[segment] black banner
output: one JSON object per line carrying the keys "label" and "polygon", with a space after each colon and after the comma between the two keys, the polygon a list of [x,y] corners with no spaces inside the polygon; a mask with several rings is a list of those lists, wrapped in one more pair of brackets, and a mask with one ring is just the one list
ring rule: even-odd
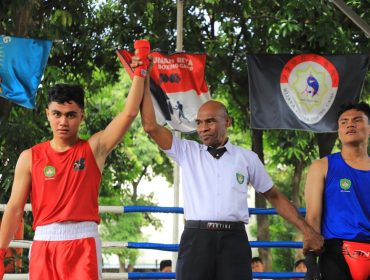
{"label": "black banner", "polygon": [[318,132],[333,132],[337,130],[337,113],[341,104],[352,101],[358,101],[362,90],[365,77],[368,70],[369,55],[352,54],[348,55],[322,55],[312,54],[290,55],[285,54],[271,55],[249,55],[247,59],[250,90],[251,128],[260,129],[287,129],[304,130]]}

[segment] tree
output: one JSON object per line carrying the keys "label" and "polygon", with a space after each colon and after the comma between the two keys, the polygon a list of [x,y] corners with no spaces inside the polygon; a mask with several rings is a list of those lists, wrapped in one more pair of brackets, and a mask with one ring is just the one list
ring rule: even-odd
{"label": "tree", "polygon": [[[44,113],[46,105],[46,92],[50,86],[58,82],[79,83],[86,89],[86,97],[88,104],[87,114],[91,116],[82,130],[82,137],[87,138],[93,133],[103,128],[111,119],[113,115],[110,111],[112,105],[117,103],[112,95],[98,100],[99,96],[104,95],[119,78],[118,71],[121,67],[117,59],[113,47],[119,45],[127,47],[132,45],[133,39],[141,36],[136,32],[122,34],[114,40],[110,40],[109,25],[113,24],[118,28],[119,22],[113,23],[118,18],[105,16],[114,12],[113,2],[109,2],[104,6],[100,6],[94,1],[46,1],[19,1],[1,1],[0,7],[2,23],[1,28],[2,33],[9,35],[28,36],[52,39],[54,44],[40,89],[37,96],[37,108],[33,111],[15,105],[10,107],[9,102],[3,100],[2,104],[1,113],[6,113],[2,119],[9,119],[1,123],[0,161],[1,167],[0,175],[1,197],[1,202],[5,203],[9,199],[10,190],[17,158],[21,151],[41,141],[48,139],[50,132]],[[169,164],[169,160],[161,160],[162,156],[152,156],[151,161],[141,164],[138,158],[134,159],[119,153],[126,152],[122,146],[109,158],[101,189],[102,197],[110,197],[123,196],[119,203],[126,203],[131,204],[135,202],[151,204],[151,196],[145,197],[136,197],[137,186],[142,176],[151,176],[146,173],[150,165],[155,172],[164,174],[169,178],[167,170],[163,165]],[[140,218],[133,216],[133,220],[138,228],[149,223],[160,227],[158,222],[149,215]],[[125,13],[127,30],[138,26],[137,22],[128,20],[130,13]],[[126,146],[133,145],[134,134],[128,134],[124,140]],[[127,191],[129,181],[133,179],[134,194]],[[18,33],[18,26],[29,27],[28,32]],[[25,237],[30,240],[33,234],[29,229]],[[127,80],[122,90],[127,90],[129,84]],[[26,216],[26,223],[31,223],[31,216]],[[122,93],[120,105],[122,109],[124,99]],[[138,229],[134,237],[139,239],[140,233]]]}
{"label": "tree", "polygon": [[[211,91],[216,92],[219,87],[227,88],[225,95],[230,96],[237,111],[241,113],[238,117],[245,120],[243,127],[249,127],[249,111],[248,84],[246,55],[253,53],[299,53],[310,52],[332,54],[341,53],[367,53],[370,48],[369,40],[352,22],[329,2],[320,0],[300,1],[267,1],[232,1],[227,2],[214,0],[200,3],[193,1],[188,2],[188,12],[195,18],[185,19],[189,21],[185,26],[192,26],[191,33],[184,35],[191,42],[196,41],[211,54],[208,64],[208,80],[211,86]],[[336,138],[334,134],[321,134],[316,136],[321,156],[328,154],[332,149]],[[266,159],[262,145],[263,131],[252,131],[252,149],[257,152],[262,160]],[[362,1],[347,1],[356,12],[360,13],[364,20],[370,22],[369,4]],[[258,239],[269,240],[266,217],[258,217]],[[263,249],[259,251],[269,269],[271,265],[267,250]],[[298,181],[301,176],[304,166],[298,164],[293,180]],[[256,207],[266,207],[264,200],[257,198]],[[203,39],[199,40],[191,38],[199,32]],[[294,139],[294,133],[286,131],[285,135],[292,135],[288,138]],[[301,163],[300,158],[289,157],[297,163]],[[368,82],[365,86],[365,94],[369,94]],[[301,153],[306,153],[308,148],[302,147]],[[192,20],[198,22],[192,24]]]}
{"label": "tree", "polygon": [[[254,131],[249,134],[249,90],[246,55],[254,53],[301,53],[310,52],[331,54],[368,53],[370,42],[361,30],[329,1],[320,0],[254,1],[247,0],[233,1],[208,0],[203,1],[185,1],[184,24],[184,50],[198,52],[206,51],[208,55],[206,76],[213,96],[227,101],[234,120],[234,129],[242,132],[235,136],[238,140],[241,134],[252,138],[243,140],[250,147],[269,165],[278,159],[281,164],[295,170],[288,174],[295,183],[294,200],[297,200],[297,187],[307,162],[318,155],[323,156],[331,151],[337,135],[288,132]],[[0,187],[4,189],[10,186],[17,155],[23,149],[46,138],[49,134],[47,125],[42,113],[46,105],[45,92],[49,87],[57,82],[81,83],[86,88],[88,101],[92,108],[89,114],[92,120],[87,122],[84,134],[88,136],[109,121],[109,114],[104,114],[108,104],[94,102],[100,90],[117,82],[120,78],[118,70],[120,66],[114,52],[115,48],[132,48],[132,41],[137,38],[148,38],[154,47],[174,52],[176,35],[176,5],[172,0],[137,1],[109,0],[103,2],[88,0],[75,1],[5,0],[0,2],[0,31],[5,34],[54,39],[54,45],[37,98],[37,107],[35,111],[30,111],[15,105],[0,105],[0,120],[9,119],[0,123]],[[122,174],[133,168],[137,172],[146,165],[138,165],[125,154],[118,152],[112,154],[107,164],[125,163],[120,172],[106,174],[108,181],[119,177],[120,182],[127,180],[137,181],[138,177],[126,177]],[[370,5],[369,1],[347,0],[346,3],[366,21],[370,23]],[[269,240],[267,217],[260,217],[258,237],[262,240]],[[362,98],[369,101],[370,85],[370,73],[368,73]],[[260,250],[268,269],[271,268],[271,259],[267,250]],[[111,189],[121,189],[118,185],[102,187],[102,194],[109,196]],[[29,27],[26,34],[18,33],[20,26]],[[127,145],[134,142],[131,135],[124,140]],[[265,207],[264,200],[258,200],[257,207]],[[281,142],[286,149],[275,150],[271,147],[280,147]],[[153,170],[157,171],[155,162]],[[27,132],[24,128],[32,128]],[[299,143],[296,148],[292,144]]]}

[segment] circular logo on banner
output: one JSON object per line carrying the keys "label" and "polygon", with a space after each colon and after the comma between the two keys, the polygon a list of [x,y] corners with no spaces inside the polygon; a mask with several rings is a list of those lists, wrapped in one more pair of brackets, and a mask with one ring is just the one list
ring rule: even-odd
{"label": "circular logo on banner", "polygon": [[298,119],[307,124],[314,124],[320,121],[328,111],[332,105],[338,89],[339,77],[337,70],[333,64],[324,57],[316,54],[302,54],[292,58],[287,62],[282,71],[280,78],[280,85],[283,96],[290,109],[294,112]]}

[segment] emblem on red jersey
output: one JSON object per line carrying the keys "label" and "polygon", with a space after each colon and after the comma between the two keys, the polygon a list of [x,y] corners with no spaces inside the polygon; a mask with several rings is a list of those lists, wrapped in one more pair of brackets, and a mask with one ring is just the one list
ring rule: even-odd
{"label": "emblem on red jersey", "polygon": [[73,169],[74,167],[74,171],[79,171],[84,169],[85,167],[85,159],[83,158],[80,159],[74,162]]}
{"label": "emblem on red jersey", "polygon": [[46,166],[43,171],[44,175],[47,177],[52,177],[54,176],[56,171],[55,167],[51,166]]}

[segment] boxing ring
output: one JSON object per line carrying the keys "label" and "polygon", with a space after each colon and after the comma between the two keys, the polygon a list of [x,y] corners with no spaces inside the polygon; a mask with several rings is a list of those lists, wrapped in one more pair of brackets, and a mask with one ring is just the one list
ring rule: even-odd
{"label": "boxing ring", "polygon": [[[99,213],[116,213],[116,214],[145,212],[156,213],[162,213],[183,214],[183,207],[177,207],[143,206],[99,206]],[[179,245],[177,244],[170,244],[143,242],[103,241],[102,248],[119,248],[142,249],[149,249],[173,252],[177,252]],[[176,279],[174,272],[165,273],[163,272],[129,272],[127,273],[103,273],[103,279],[108,280],[121,279],[119,280],[134,279]],[[253,248],[302,248],[304,242],[282,241],[250,241],[250,246]],[[253,272],[253,278],[268,279],[279,279],[304,278],[305,273],[295,272]],[[274,215],[278,212],[273,208],[249,208],[250,215]],[[33,241],[21,240],[13,240],[8,247],[29,249]],[[24,273],[18,274],[5,274],[4,280],[19,280],[28,279],[28,274]],[[25,211],[32,211],[30,203],[25,206]],[[305,208],[299,208],[298,210],[300,214],[305,214]],[[4,211],[6,205],[0,203],[0,211]]]}

